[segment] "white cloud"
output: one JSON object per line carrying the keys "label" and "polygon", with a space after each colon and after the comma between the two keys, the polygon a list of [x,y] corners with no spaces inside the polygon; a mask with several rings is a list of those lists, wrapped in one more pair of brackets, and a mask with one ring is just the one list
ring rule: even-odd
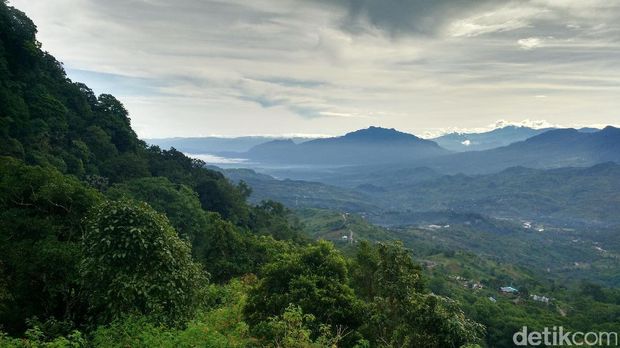
{"label": "white cloud", "polygon": [[511,126],[526,127],[535,129],[550,128],[560,128],[563,126],[556,124],[554,124],[546,120],[535,120],[526,119],[519,121],[515,121],[499,120],[492,125],[487,126],[491,129],[504,128],[502,127]]}
{"label": "white cloud", "polygon": [[500,7],[496,9],[466,18],[454,21],[447,29],[448,35],[455,37],[473,37],[485,34],[500,32],[506,32],[524,28],[531,27],[531,20],[541,16],[549,11],[543,8],[527,7],[522,7],[511,5],[510,6]]}
{"label": "white cloud", "polygon": [[[534,129],[555,128],[563,128],[570,127],[549,122],[545,120],[534,120],[526,119],[519,121],[510,121],[501,119],[482,127],[472,127],[468,128],[462,127],[454,127],[443,129],[439,129],[433,132],[429,132],[424,135],[424,138],[430,139],[438,137],[445,134],[454,133],[461,134],[482,133],[511,126],[522,127],[526,127]],[[467,139],[460,143],[468,147],[472,144],[470,140]],[[602,128],[599,126],[591,126],[595,128]],[[577,127],[583,127],[582,125]]]}
{"label": "white cloud", "polygon": [[530,38],[521,39],[517,41],[517,42],[521,49],[528,50],[530,50],[539,47],[543,44],[543,39],[535,37],[528,37]]}

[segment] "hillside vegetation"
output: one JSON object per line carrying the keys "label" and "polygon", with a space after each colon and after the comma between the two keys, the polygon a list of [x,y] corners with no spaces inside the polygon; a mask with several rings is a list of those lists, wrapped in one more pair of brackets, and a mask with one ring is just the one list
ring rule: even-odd
{"label": "hillside vegetation", "polygon": [[[422,265],[426,285],[433,293],[458,300],[466,315],[485,325],[486,329],[485,344],[490,347],[513,347],[512,334],[525,326],[539,330],[553,325],[562,326],[567,330],[584,331],[592,330],[618,332],[620,315],[620,294],[617,271],[620,264],[618,244],[597,242],[593,239],[605,240],[616,239],[613,232],[580,237],[573,233],[554,231],[542,233],[533,230],[529,231],[505,221],[496,221],[470,214],[464,224],[461,216],[455,216],[439,225],[425,225],[417,227],[384,228],[373,225],[361,217],[349,213],[345,221],[339,212],[303,208],[298,214],[308,234],[320,239],[333,240],[336,246],[348,254],[357,254],[371,243],[400,239],[406,247],[412,248],[414,259]],[[519,291],[514,294],[501,293],[500,287],[513,286]],[[353,234],[355,240],[343,240],[341,236]],[[601,244],[607,249],[602,251]]]}
{"label": "hillside vegetation", "polygon": [[366,245],[347,258],[329,242],[309,242],[294,216],[280,204],[271,201],[253,205],[245,202],[252,189],[242,183],[232,185],[222,174],[204,168],[204,162],[191,159],[177,151],[146,146],[131,129],[128,112],[113,95],[95,95],[87,86],[68,80],[61,64],[45,51],[35,39],[36,27],[23,13],[0,0],[0,330],[0,346],[17,347],[184,347],[370,347],[458,347],[482,342],[484,327],[468,318],[453,300],[430,292],[424,285],[424,277],[407,249],[398,244]]}
{"label": "hillside vegetation", "polygon": [[367,214],[371,220],[384,224],[398,225],[417,223],[422,219],[415,214],[451,211],[461,213],[472,213],[485,215],[496,218],[511,219],[517,222],[527,221],[569,228],[611,228],[620,225],[620,164],[609,162],[582,168],[564,168],[544,170],[519,167],[510,168],[498,173],[482,175],[442,175],[427,168],[386,168],[374,171],[359,170],[356,174],[345,173],[338,177],[324,179],[328,184],[297,180],[277,180],[265,174],[258,174],[248,169],[238,170],[229,169],[222,172],[236,182],[248,180],[255,188],[249,199],[274,199],[294,208],[312,207],[341,210]]}

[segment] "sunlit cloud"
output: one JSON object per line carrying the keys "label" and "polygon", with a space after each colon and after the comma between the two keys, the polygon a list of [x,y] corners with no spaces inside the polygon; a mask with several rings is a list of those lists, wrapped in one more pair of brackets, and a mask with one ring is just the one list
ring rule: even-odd
{"label": "sunlit cloud", "polygon": [[540,38],[535,37],[531,37],[529,38],[521,39],[517,41],[517,42],[520,47],[521,48],[525,50],[530,50],[539,47],[543,44],[543,40]]}

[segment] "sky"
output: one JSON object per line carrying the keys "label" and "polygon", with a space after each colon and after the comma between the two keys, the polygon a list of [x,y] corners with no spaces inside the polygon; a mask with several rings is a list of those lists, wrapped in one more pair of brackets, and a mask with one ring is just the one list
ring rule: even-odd
{"label": "sky", "polygon": [[479,130],[507,124],[550,125],[566,127],[620,125],[620,1],[587,0],[275,0],[10,0],[10,4],[25,12],[37,24],[43,48],[62,61],[70,78],[87,84],[97,93],[112,93],[127,106],[135,129],[142,138],[221,135],[336,135],[372,125],[393,128],[426,137],[452,130]]}

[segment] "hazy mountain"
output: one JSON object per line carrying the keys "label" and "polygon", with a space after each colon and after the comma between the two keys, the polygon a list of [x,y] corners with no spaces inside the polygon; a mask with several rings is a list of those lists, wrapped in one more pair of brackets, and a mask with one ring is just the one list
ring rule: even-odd
{"label": "hazy mountain", "polygon": [[522,141],[550,130],[550,128],[541,129],[537,129],[521,126],[506,126],[506,127],[495,129],[491,131],[479,133],[461,133],[457,132],[446,134],[436,138],[432,139],[442,147],[452,151],[471,151],[486,150],[505,146],[517,142]]}
{"label": "hazy mountain", "polygon": [[[182,152],[196,154],[214,154],[226,152],[245,152],[258,145],[279,139],[278,137],[252,136],[246,136],[242,137],[227,138],[221,137],[181,137],[153,139],[144,139],[147,143],[161,147],[163,149],[167,149],[173,147]],[[312,140],[312,138],[307,138],[297,137],[290,139],[296,143]]]}
{"label": "hazy mountain", "polygon": [[253,160],[265,163],[304,164],[323,165],[350,165],[392,163],[415,160],[448,154],[449,152],[432,141],[422,139],[412,135],[395,130],[376,127],[372,127],[356,131],[337,137],[311,140],[297,145],[292,140],[278,140],[255,146],[242,156]]}
{"label": "hazy mountain", "polygon": [[[487,132],[473,133],[454,132],[431,139],[436,142],[442,147],[451,151],[463,152],[464,151],[481,151],[506,146],[521,141],[557,128],[544,128],[538,129],[522,126],[505,126],[507,127],[498,128]],[[578,129],[579,132],[588,133],[598,132],[601,129],[588,127]]]}
{"label": "hazy mountain", "polygon": [[574,166],[589,166],[608,161],[620,162],[620,129],[609,126],[604,129],[594,132],[581,132],[575,129],[555,129],[504,147],[483,151],[464,152],[424,161],[423,164],[441,172],[450,173],[462,172],[467,173],[485,173],[496,172],[510,167],[521,166],[532,168],[554,168]]}
{"label": "hazy mountain", "polygon": [[[316,207],[364,213],[374,222],[390,225],[413,224],[445,217],[447,212],[482,214],[497,218],[506,218],[518,221],[531,221],[533,225],[540,224],[544,225],[551,224],[557,227],[620,226],[620,164],[608,162],[585,168],[533,169],[521,167],[513,167],[497,173],[482,175],[436,175],[424,168],[407,171],[400,170],[383,172],[381,177],[369,173],[356,179],[356,183],[363,182],[364,177],[369,181],[352,188],[345,188],[313,182],[294,180],[281,180],[249,170],[224,170],[224,174],[234,182],[243,180],[253,187],[252,200],[257,201],[265,199],[274,199],[293,207]],[[425,179],[414,173],[427,173]]]}
{"label": "hazy mountain", "polygon": [[[317,139],[315,138],[299,137],[289,138],[273,136],[257,136],[223,137],[209,136],[211,137],[181,137],[144,139],[148,144],[156,145],[164,149],[173,147],[185,153],[200,154],[236,154],[245,152],[260,145],[273,142],[264,148],[279,147],[290,141],[297,144]],[[451,151],[470,151],[490,149],[508,145],[542,133],[552,128],[536,129],[520,126],[508,126],[483,133],[460,133],[456,132],[444,135],[430,140],[435,142],[442,147]],[[600,130],[596,128],[580,128],[579,132],[595,132]],[[257,147],[257,152],[262,147]]]}
{"label": "hazy mountain", "polygon": [[356,191],[315,182],[296,180],[279,180],[271,176],[255,172],[254,170],[248,169],[222,169],[215,167],[209,168],[220,171],[229,179],[234,182],[244,181],[253,189],[249,200],[256,203],[266,200],[275,200],[284,204],[292,208],[305,208],[309,207],[335,209],[349,211],[369,211],[378,209],[370,201],[368,196]]}
{"label": "hazy mountain", "polygon": [[[412,178],[423,179],[443,174],[454,174],[458,173],[473,174],[495,173],[516,166],[545,169],[565,167],[586,167],[605,162],[620,162],[620,129],[608,127],[602,130],[553,129],[519,142],[502,147],[483,151],[449,152],[432,143],[423,143],[419,147],[419,138],[415,138],[411,143],[394,141],[376,140],[362,142],[351,140],[341,140],[349,136],[316,140],[297,145],[290,141],[279,141],[263,144],[252,149],[250,157],[260,162],[280,161],[276,163],[292,165],[284,168],[265,168],[267,173],[278,177],[322,182],[343,187],[354,188],[360,185],[371,192],[374,188],[365,184],[375,185],[385,178],[394,182],[398,182]],[[330,171],[320,168],[315,164],[332,164]],[[394,134],[399,138],[401,133],[391,130],[381,131]],[[354,139],[369,130],[354,132]],[[414,156],[421,153],[428,157]],[[307,164],[304,166],[293,166],[296,164]],[[405,135],[404,139],[414,137]],[[339,163],[340,167],[332,166]]]}
{"label": "hazy mountain", "polygon": [[578,129],[579,132],[588,133],[592,133],[600,131],[602,129],[590,127],[583,127]]}
{"label": "hazy mountain", "polygon": [[449,210],[478,213],[496,217],[506,217],[516,219],[528,219],[553,223],[557,226],[598,225],[620,225],[620,164],[608,162],[589,167],[581,168],[563,168],[547,170],[514,167],[495,174],[481,175],[449,175],[425,181],[394,185],[387,178],[380,193],[375,194],[367,192],[383,209],[397,211],[436,211]]}

